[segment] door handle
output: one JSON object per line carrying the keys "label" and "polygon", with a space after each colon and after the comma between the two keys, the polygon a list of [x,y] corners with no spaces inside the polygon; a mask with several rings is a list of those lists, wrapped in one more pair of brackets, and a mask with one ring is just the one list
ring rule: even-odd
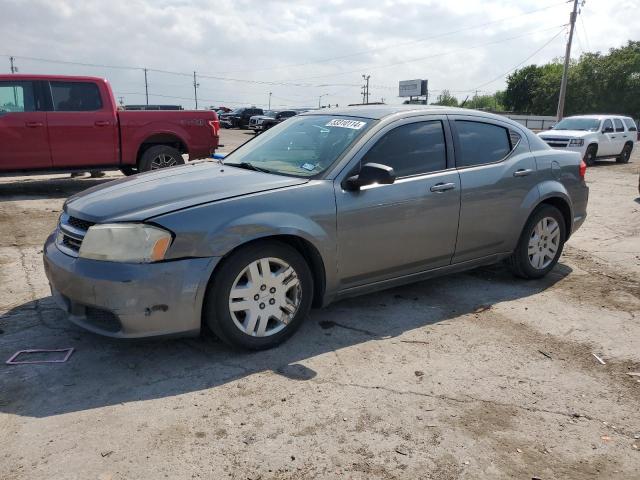
{"label": "door handle", "polygon": [[99,121],[95,121],[95,126],[102,127],[111,125],[109,121],[103,121],[97,120]]}
{"label": "door handle", "polygon": [[442,192],[453,189],[456,187],[455,183],[439,183],[437,184],[432,186],[430,189],[431,192]]}
{"label": "door handle", "polygon": [[513,174],[514,177],[522,177],[530,175],[534,171],[531,169],[520,169],[516,171]]}
{"label": "door handle", "polygon": [[44,125],[44,123],[43,122],[31,121],[29,122],[25,122],[25,126],[30,128],[34,128],[43,127]]}
{"label": "door handle", "polygon": [[611,136],[611,139],[615,139],[617,137],[615,136]]}

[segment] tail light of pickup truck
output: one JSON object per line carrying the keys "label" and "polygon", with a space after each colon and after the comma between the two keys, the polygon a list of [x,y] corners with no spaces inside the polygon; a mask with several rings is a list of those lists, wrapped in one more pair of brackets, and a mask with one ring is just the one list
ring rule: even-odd
{"label": "tail light of pickup truck", "polygon": [[207,121],[212,130],[212,136],[218,136],[220,128],[220,123],[218,119],[214,120]]}
{"label": "tail light of pickup truck", "polygon": [[584,180],[586,175],[587,166],[583,159],[581,161],[579,167],[579,174],[581,179]]}

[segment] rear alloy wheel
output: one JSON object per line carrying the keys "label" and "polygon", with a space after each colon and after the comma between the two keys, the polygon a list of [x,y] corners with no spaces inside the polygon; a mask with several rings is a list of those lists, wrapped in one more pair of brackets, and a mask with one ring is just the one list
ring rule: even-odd
{"label": "rear alloy wheel", "polygon": [[139,171],[148,171],[171,167],[184,164],[184,160],[181,153],[176,149],[167,145],[157,145],[147,149],[140,160],[139,167]]}
{"label": "rear alloy wheel", "polygon": [[623,149],[620,155],[616,158],[616,162],[621,163],[628,163],[630,159],[633,146],[629,144],[626,144]]}
{"label": "rear alloy wheel", "polygon": [[550,205],[542,205],[532,214],[525,226],[516,249],[508,261],[513,272],[516,276],[529,279],[540,278],[546,275],[556,264],[562,252],[566,236],[565,220],[561,212],[556,208]]}
{"label": "rear alloy wheel", "polygon": [[585,152],[584,161],[587,166],[591,166],[595,165],[597,153],[597,146],[593,145],[590,145]]}
{"label": "rear alloy wheel", "polygon": [[288,245],[277,242],[249,245],[228,258],[214,274],[214,280],[208,289],[205,310],[205,321],[220,339],[233,346],[248,349],[266,349],[277,345],[293,334],[308,314],[311,304],[313,289],[313,279],[306,261],[297,251]]}

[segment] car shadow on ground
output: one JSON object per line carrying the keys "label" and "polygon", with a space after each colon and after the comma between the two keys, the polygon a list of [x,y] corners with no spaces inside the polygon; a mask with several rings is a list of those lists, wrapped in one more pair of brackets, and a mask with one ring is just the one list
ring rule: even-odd
{"label": "car shadow on ground", "polygon": [[97,178],[86,177],[84,178],[49,178],[43,179],[35,177],[17,179],[14,181],[0,183],[0,202],[7,197],[50,198],[66,198],[89,188],[103,184],[107,182],[120,179],[125,177],[121,177],[107,176],[109,177]]}
{"label": "car shadow on ground", "polygon": [[[493,305],[534,295],[552,287],[572,272],[571,268],[560,263],[545,279],[531,281],[517,280],[501,265],[487,267],[338,302],[324,309],[314,310],[295,336],[275,349],[259,352],[234,351],[206,333],[198,338],[124,341],[105,338],[83,331],[68,322],[49,297],[20,305],[0,317],[0,360],[4,362],[17,350],[33,348],[59,348],[74,347],[75,351],[67,363],[58,364],[0,366],[0,411],[27,417],[46,417],[135,401],[163,398],[191,392],[212,389],[259,372],[271,371],[297,382],[316,378],[317,372],[300,363],[313,357],[359,344],[399,337],[412,338],[411,330],[449,325],[464,315],[489,308]],[[430,333],[422,330],[420,336]]]}

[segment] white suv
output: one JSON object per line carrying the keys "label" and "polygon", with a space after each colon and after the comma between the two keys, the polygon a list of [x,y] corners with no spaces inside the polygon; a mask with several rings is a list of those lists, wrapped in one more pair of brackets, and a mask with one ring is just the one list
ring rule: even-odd
{"label": "white suv", "polygon": [[540,138],[553,148],[565,150],[569,149],[580,153],[588,166],[594,165],[596,159],[615,158],[617,162],[625,163],[629,161],[634,144],[638,135],[637,126],[632,118],[613,115],[587,115],[566,117],[554,126],[551,130],[538,133]]}

